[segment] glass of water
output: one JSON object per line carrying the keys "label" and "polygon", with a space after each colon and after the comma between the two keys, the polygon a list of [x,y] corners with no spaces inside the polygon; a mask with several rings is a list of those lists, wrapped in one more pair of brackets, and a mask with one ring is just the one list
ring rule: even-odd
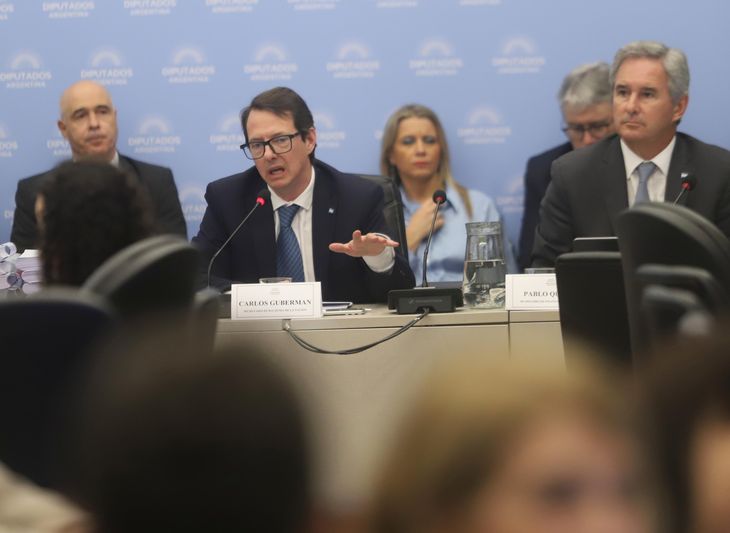
{"label": "glass of water", "polygon": [[467,240],[465,255],[464,275],[462,288],[465,306],[483,308],[500,308],[504,306],[505,300],[505,279],[506,269],[504,259],[501,222],[475,222],[466,224]]}

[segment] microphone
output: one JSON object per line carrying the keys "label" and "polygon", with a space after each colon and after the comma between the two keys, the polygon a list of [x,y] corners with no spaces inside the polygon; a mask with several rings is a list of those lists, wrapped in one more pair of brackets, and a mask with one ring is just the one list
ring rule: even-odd
{"label": "microphone", "polygon": [[676,205],[685,193],[692,191],[695,187],[697,183],[697,179],[695,175],[685,172],[681,173],[681,190],[673,202],[674,205]]}
{"label": "microphone", "polygon": [[234,230],[228,238],[218,249],[212,257],[208,265],[207,272],[207,287],[210,288],[211,271],[213,264],[216,259],[226,246],[243,226],[245,223],[258,207],[263,206],[270,199],[271,194],[267,187],[259,191],[254,205],[252,208]]}
{"label": "microphone", "polygon": [[436,205],[423,257],[422,286],[411,289],[391,290],[388,295],[388,309],[395,309],[398,314],[424,313],[428,311],[437,312],[453,312],[455,308],[463,306],[463,297],[461,288],[451,287],[429,287],[427,280],[428,253],[430,248],[436,220],[441,205],[447,201],[446,193],[442,190],[436,190],[432,198]]}
{"label": "microphone", "polygon": [[436,204],[436,208],[434,212],[426,246],[424,250],[422,272],[422,282],[421,287],[428,287],[427,276],[427,267],[428,255],[434,230],[435,224],[439,211],[441,205],[446,202],[447,197],[444,190],[439,189],[434,192],[432,198],[433,202]]}

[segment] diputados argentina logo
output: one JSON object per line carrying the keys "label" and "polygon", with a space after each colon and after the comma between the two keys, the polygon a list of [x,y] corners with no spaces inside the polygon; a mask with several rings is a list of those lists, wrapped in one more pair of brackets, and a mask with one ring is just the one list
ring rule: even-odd
{"label": "diputados argentina logo", "polygon": [[124,8],[128,11],[130,16],[163,16],[170,15],[173,9],[177,7],[177,0],[124,0],[123,3]]}
{"label": "diputados argentina logo", "polygon": [[138,135],[134,136],[128,138],[128,145],[133,149],[134,153],[140,154],[161,153],[174,153],[182,143],[181,137],[174,134],[168,122],[162,117],[153,116],[143,120],[138,130]]}
{"label": "diputados argentina logo", "polygon": [[161,68],[161,74],[169,83],[176,84],[184,84],[209,83],[210,79],[216,72],[215,66],[211,64],[206,64],[204,53],[199,48],[191,47],[182,47],[175,51],[172,58],[172,65]]}
{"label": "diputados argentina logo", "polygon": [[80,78],[94,81],[103,85],[111,86],[109,85],[120,86],[127,85],[129,81],[134,75],[133,69],[125,65],[125,61],[120,53],[113,49],[102,49],[93,53],[89,63],[89,67],[80,71]]}
{"label": "diputados argentina logo", "polygon": [[457,136],[466,144],[500,144],[505,142],[507,138],[511,136],[511,128],[503,123],[501,116],[491,107],[483,106],[473,110],[468,114],[466,126],[457,129]]}
{"label": "diputados argentina logo", "polygon": [[83,1],[44,1],[42,4],[42,10],[49,18],[54,19],[81,18],[89,17],[91,13],[95,8],[95,2],[91,0]]}
{"label": "diputados argentina logo", "polygon": [[6,0],[0,0],[0,22],[9,20],[10,16],[14,13],[15,7],[13,3]]}
{"label": "diputados argentina logo", "polygon": [[538,54],[536,45],[530,39],[523,37],[517,37],[509,39],[505,42],[501,49],[501,54],[492,58],[492,66],[496,69],[498,74],[535,74],[540,72],[546,63],[545,57]]}
{"label": "diputados argentina logo", "polygon": [[380,69],[380,61],[372,58],[369,48],[362,43],[354,42],[343,44],[336,53],[336,60],[327,62],[326,69],[335,79],[373,78]]}
{"label": "diputados argentina logo", "polygon": [[339,149],[348,136],[345,131],[337,128],[332,115],[327,113],[319,112],[315,112],[313,115],[315,125],[317,129],[317,146],[326,149]]}
{"label": "diputados argentina logo", "polygon": [[187,223],[195,223],[201,221],[205,212],[207,205],[204,196],[203,188],[192,186],[181,189],[179,195],[184,217]]}
{"label": "diputados argentina logo", "polygon": [[16,54],[10,61],[10,70],[0,72],[0,83],[4,84],[7,89],[34,89],[45,88],[47,83],[52,79],[52,75],[51,71],[44,69],[42,63],[40,56],[32,52],[25,51]]}
{"label": "diputados argentina logo", "polygon": [[298,64],[289,60],[288,55],[283,46],[276,44],[266,44],[261,46],[255,51],[254,58],[254,62],[244,65],[244,74],[252,81],[282,81],[291,80],[293,75],[297,73],[299,69]]}
{"label": "diputados argentina logo", "polygon": [[0,158],[12,158],[18,150],[18,141],[11,137],[6,127],[0,124]]}
{"label": "diputados argentina logo", "polygon": [[46,139],[46,147],[52,156],[59,158],[67,158],[71,157],[72,153],[68,142],[57,128],[54,128],[54,132],[50,137]]}
{"label": "diputados argentina logo", "polygon": [[209,143],[214,146],[216,151],[221,152],[235,152],[240,150],[240,145],[244,143],[245,139],[241,129],[241,125],[239,117],[237,113],[232,112],[221,120],[217,131],[209,135]]}
{"label": "diputados argentina logo", "polygon": [[335,9],[341,0],[287,0],[287,2],[294,10],[301,11],[323,11]]}
{"label": "diputados argentina logo", "polygon": [[409,68],[415,75],[427,77],[450,76],[457,75],[463,67],[463,59],[459,57],[455,56],[452,44],[444,40],[435,39],[424,42],[419,49],[417,58],[409,60]]}
{"label": "diputados argentina logo", "polygon": [[245,13],[253,11],[253,9],[259,2],[259,0],[206,0],[205,5],[210,9],[211,13],[216,14]]}

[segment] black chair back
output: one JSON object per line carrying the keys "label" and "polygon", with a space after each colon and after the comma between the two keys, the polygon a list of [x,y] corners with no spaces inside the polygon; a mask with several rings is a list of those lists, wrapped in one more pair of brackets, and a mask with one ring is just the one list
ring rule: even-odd
{"label": "black chair back", "polygon": [[83,285],[83,290],[107,298],[122,318],[133,318],[150,313],[161,313],[188,310],[192,304],[195,291],[199,261],[199,253],[195,248],[182,238],[170,235],[161,235],[140,241],[122,250],[110,258],[95,271]]}
{"label": "black chair back", "polygon": [[62,478],[59,463],[64,461],[63,452],[68,434],[66,410],[78,379],[88,363],[88,356],[98,340],[110,330],[113,324],[113,313],[102,299],[70,289],[53,288],[25,298],[8,298],[0,300],[0,405],[0,462],[41,486],[57,488]]}
{"label": "black chair back", "polygon": [[[641,312],[647,326],[648,336],[648,344],[652,349],[656,349],[669,339],[686,333],[701,334],[707,334],[715,321],[713,317],[694,292],[680,288],[657,285],[648,285],[643,289],[641,301]],[[687,319],[693,320],[695,331],[688,331]],[[696,324],[702,324],[698,332]]]}
{"label": "black chair back", "polygon": [[639,357],[649,346],[647,325],[640,312],[642,285],[636,274],[639,267],[647,263],[692,266],[704,269],[727,291],[730,287],[730,241],[714,224],[695,212],[683,206],[666,203],[648,202],[621,212],[617,220],[617,231],[622,258],[626,292],[627,307],[634,355]]}
{"label": "black chair back", "polygon": [[649,286],[657,286],[680,289],[694,294],[702,305],[710,312],[716,315],[727,311],[730,299],[727,291],[707,270],[697,267],[682,265],[665,265],[648,263],[638,267],[636,273],[637,281],[644,290]]}
{"label": "black chair back", "polygon": [[575,252],[564,254],[558,257],[556,263],[556,272],[561,326],[566,360],[570,364],[571,357],[580,356],[583,346],[587,343],[597,348],[618,364],[628,366],[631,362],[631,350],[629,326],[626,305],[623,275],[620,252]]}
{"label": "black chair back", "polygon": [[396,248],[396,252],[401,253],[408,260],[408,249],[406,237],[406,227],[404,218],[402,198],[397,183],[391,178],[387,176],[359,174],[359,176],[380,185],[384,192],[384,208],[383,212],[386,223],[393,233],[392,238],[400,243],[400,246]]}

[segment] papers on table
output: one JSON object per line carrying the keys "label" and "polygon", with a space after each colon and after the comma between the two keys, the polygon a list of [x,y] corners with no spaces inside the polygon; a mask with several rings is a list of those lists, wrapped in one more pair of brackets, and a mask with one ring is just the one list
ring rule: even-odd
{"label": "papers on table", "polygon": [[30,293],[35,292],[39,289],[42,278],[42,269],[39,251],[30,249],[26,250],[21,254],[17,253],[15,245],[11,243],[0,244],[0,285],[4,285],[11,289],[18,289],[22,288],[24,292]]}

